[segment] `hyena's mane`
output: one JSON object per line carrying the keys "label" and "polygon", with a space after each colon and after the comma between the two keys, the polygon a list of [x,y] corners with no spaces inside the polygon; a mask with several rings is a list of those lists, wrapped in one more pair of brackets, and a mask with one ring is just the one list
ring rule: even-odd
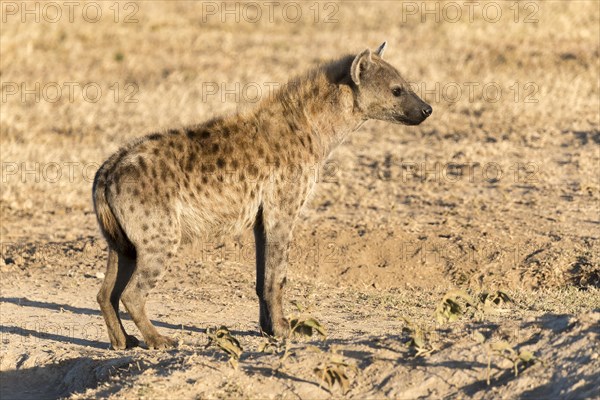
{"label": "hyena's mane", "polygon": [[290,79],[276,91],[270,101],[283,103],[292,102],[296,104],[299,102],[320,101],[336,94],[339,90],[340,85],[346,85],[352,88],[353,84],[350,74],[350,68],[356,55],[349,54],[342,57],[322,63],[295,77]]}

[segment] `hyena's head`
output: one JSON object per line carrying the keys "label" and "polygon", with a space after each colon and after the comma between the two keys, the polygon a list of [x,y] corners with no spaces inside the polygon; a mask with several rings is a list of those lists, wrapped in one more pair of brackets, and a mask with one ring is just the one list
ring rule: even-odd
{"label": "hyena's head", "polygon": [[382,58],[386,47],[385,41],[374,53],[368,48],[356,56],[351,64],[351,79],[355,85],[356,99],[358,107],[368,119],[375,119],[408,125],[418,125],[431,115],[432,107],[417,96],[411,89],[409,84],[404,80],[396,69]]}

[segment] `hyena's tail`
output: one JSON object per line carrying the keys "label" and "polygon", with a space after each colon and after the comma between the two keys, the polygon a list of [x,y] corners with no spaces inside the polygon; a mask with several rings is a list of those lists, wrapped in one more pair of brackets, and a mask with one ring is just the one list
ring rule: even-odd
{"label": "hyena's tail", "polygon": [[130,241],[116,217],[107,199],[107,179],[108,172],[114,164],[113,157],[104,163],[96,173],[93,185],[93,199],[96,216],[101,230],[110,247],[118,252],[131,258],[135,258],[136,254],[135,246]]}

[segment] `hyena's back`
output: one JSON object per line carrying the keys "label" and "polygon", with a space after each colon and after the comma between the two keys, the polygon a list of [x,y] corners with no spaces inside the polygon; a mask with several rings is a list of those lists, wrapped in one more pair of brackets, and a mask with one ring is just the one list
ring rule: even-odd
{"label": "hyena's back", "polygon": [[251,126],[245,128],[251,132],[234,131],[224,120],[214,120],[206,124],[147,136],[126,146],[106,161],[98,171],[94,184],[94,201],[101,229],[112,247],[121,253],[132,256],[138,247],[176,246],[180,241],[203,234],[239,231],[252,225],[258,211],[265,190],[269,189],[267,175],[274,169],[266,167],[280,164],[281,160],[271,154],[273,145],[263,136],[254,134]]}

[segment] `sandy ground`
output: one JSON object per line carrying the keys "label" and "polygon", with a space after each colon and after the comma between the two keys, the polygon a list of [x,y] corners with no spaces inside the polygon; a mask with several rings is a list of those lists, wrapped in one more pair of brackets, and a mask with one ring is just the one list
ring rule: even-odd
{"label": "sandy ground", "polygon": [[[102,2],[103,18],[92,24],[76,13],[72,24],[65,13],[55,24],[41,8],[39,24],[2,4],[1,59],[2,98],[0,120],[2,168],[0,290],[0,392],[2,399],[75,398],[423,398],[598,398],[600,382],[600,232],[599,9],[593,1],[522,3],[517,16],[509,3],[499,3],[504,17],[495,23],[477,13],[472,23],[465,15],[456,23],[443,13],[437,22],[406,2],[303,3],[304,16],[294,23],[276,14],[272,23],[264,15],[257,22],[221,20],[220,3],[162,2],[118,3],[119,15]],[[286,302],[288,315],[314,316],[327,330],[327,337],[295,337],[270,352],[261,348],[267,340],[258,334],[258,303],[254,294],[253,237],[205,239],[185,248],[147,304],[151,317],[160,330],[181,340],[179,349],[112,351],[95,298],[105,266],[106,246],[98,232],[91,202],[91,178],[101,162],[127,140],[162,128],[200,121],[212,115],[252,106],[251,88],[265,88],[328,58],[378,45],[383,40],[390,42],[386,57],[413,81],[434,108],[434,115],[420,127],[401,127],[370,121],[338,148],[319,175],[319,187],[295,230]],[[502,289],[514,300],[484,312],[469,309],[457,321],[441,324],[433,314],[446,292],[459,288],[477,296]],[[209,344],[206,328],[226,325],[244,348],[236,368],[222,350]],[[328,386],[314,370],[345,361],[348,387]],[[492,349],[504,340],[518,353],[530,352],[537,358],[516,367]],[[64,82],[100,85],[103,95],[94,103],[75,90],[72,102]],[[405,317],[425,331],[427,354],[418,356]],[[22,84],[35,91],[39,82],[39,99],[22,93]],[[485,85],[501,88],[501,99],[482,89]],[[53,83],[63,87],[62,95],[53,102]],[[127,330],[140,336],[125,313]],[[462,95],[455,101],[451,89],[462,87]],[[224,96],[222,84],[238,96]],[[125,24],[127,16],[139,21]]]}

